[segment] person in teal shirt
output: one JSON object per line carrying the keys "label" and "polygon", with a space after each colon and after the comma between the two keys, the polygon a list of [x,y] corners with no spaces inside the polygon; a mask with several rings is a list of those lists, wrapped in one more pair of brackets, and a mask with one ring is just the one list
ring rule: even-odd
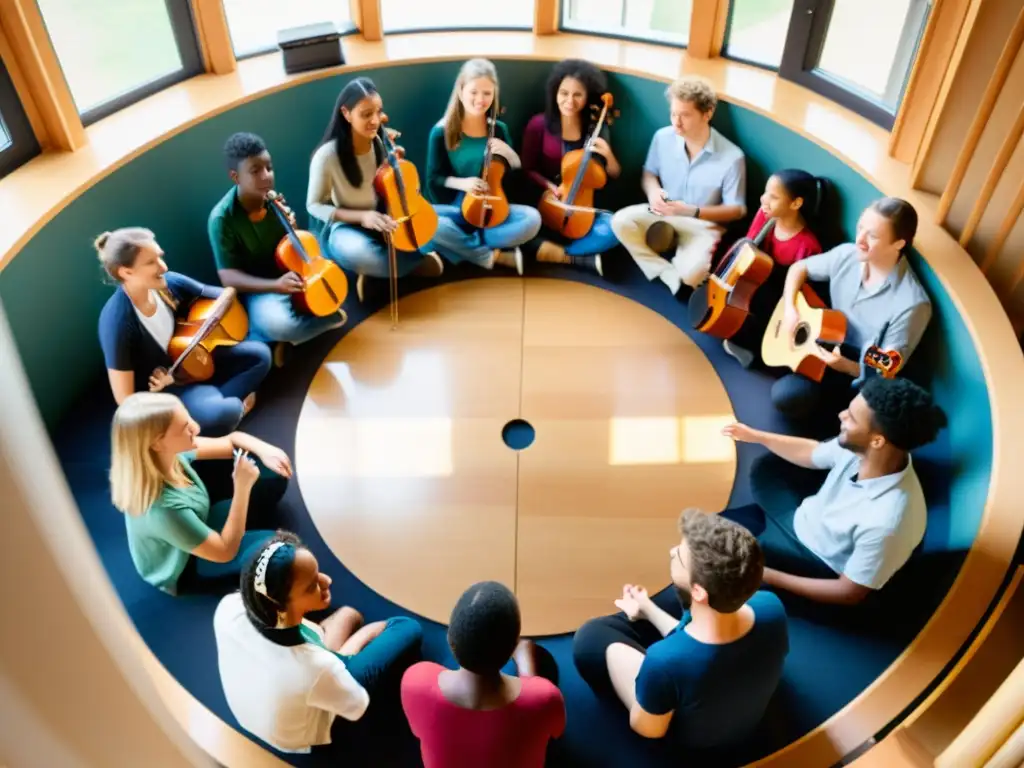
{"label": "person in teal shirt", "polygon": [[[239,431],[219,438],[199,437],[199,427],[176,396],[165,393],[142,392],[129,395],[116,410],[112,428],[111,494],[114,506],[125,514],[128,545],[135,568],[145,581],[172,595],[202,581],[238,575],[247,556],[275,534],[270,530],[245,531],[248,515],[255,509],[273,507],[283,494],[293,467],[284,451]],[[234,457],[232,497],[212,503],[211,494],[193,466],[196,460],[227,459]],[[262,461],[262,470],[248,454]]]}
{"label": "person in teal shirt", "polygon": [[495,115],[499,89],[497,73],[493,63],[485,59],[471,59],[463,65],[457,78],[443,119],[433,127],[429,135],[426,174],[427,192],[438,214],[458,224],[459,242],[445,242],[446,250],[454,253],[456,258],[490,269],[496,264],[514,268],[523,275],[523,255],[520,247],[537,236],[541,226],[540,214],[532,207],[516,204],[511,205],[508,218],[501,224],[483,229],[474,228],[463,219],[460,206],[465,193],[485,194],[489,187],[480,177],[489,134],[489,119],[497,120],[491,146],[494,157],[504,160],[512,170],[521,168],[520,158],[512,147],[508,127]]}

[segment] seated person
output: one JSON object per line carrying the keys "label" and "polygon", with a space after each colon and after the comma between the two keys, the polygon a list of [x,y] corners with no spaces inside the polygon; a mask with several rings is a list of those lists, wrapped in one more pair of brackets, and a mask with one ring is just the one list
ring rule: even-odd
{"label": "seated person", "polygon": [[759,537],[766,559],[764,583],[816,602],[855,605],[883,586],[905,564],[924,536],[927,522],[926,502],[909,452],[932,441],[947,419],[926,390],[904,378],[887,379],[872,377],[840,416],[840,435],[826,442],[760,431],[739,423],[726,427],[724,433],[735,440],[760,444],[796,466],[830,471],[817,493],[805,499],[794,512],[781,516],[769,516],[757,504],[725,511],[721,514],[746,526]]}
{"label": "seated person", "polygon": [[297,345],[344,324],[346,318],[341,312],[322,317],[296,310],[291,295],[304,289],[302,278],[294,272],[283,272],[276,262],[274,251],[287,232],[266,196],[273,190],[275,179],[270,153],[261,137],[250,133],[235,133],[225,142],[224,153],[229,177],[234,184],[212,210],[208,220],[208,233],[220,280],[224,286],[233,287],[238,291],[249,314],[252,338],[268,342],[277,342],[274,349],[274,365],[282,366],[288,345]]}
{"label": "seated person", "polygon": [[216,298],[223,289],[204,285],[183,275],[168,271],[163,252],[151,231],[143,228],[123,228],[101,234],[94,242],[100,261],[107,274],[120,286],[102,308],[99,320],[99,335],[114,399],[119,405],[134,392],[169,392],[179,396],[202,428],[211,435],[222,435],[232,431],[255,404],[255,391],[270,369],[271,357],[268,347],[257,341],[244,341],[236,345],[216,347],[213,353],[215,375],[206,381],[180,385],[168,372],[174,362],[167,353],[177,320],[186,317],[191,304],[199,298]]}
{"label": "seated person", "polygon": [[[555,65],[547,84],[546,111],[531,118],[526,127],[523,140],[523,169],[541,191],[559,195],[559,184],[565,181],[560,176],[565,153],[583,149],[594,130],[602,107],[601,97],[608,89],[604,73],[588,61],[569,59]],[[578,239],[570,240],[546,227],[542,228],[537,256],[538,261],[570,264],[591,268],[603,275],[602,254],[619,244],[611,227],[611,214],[607,212],[592,213],[593,222],[588,232]],[[603,167],[608,178],[616,179],[621,171],[621,166],[611,149],[607,123],[593,143],[593,159]]]}
{"label": "seated person", "polygon": [[574,662],[584,680],[599,694],[616,695],[629,712],[630,728],[646,738],[660,738],[668,734],[681,748],[714,751],[743,740],[756,728],[776,688],[789,647],[786,614],[777,595],[758,591],[765,559],[756,539],[745,528],[719,516],[688,508],[680,516],[681,541],[669,550],[671,580],[686,616],[680,621],[678,604],[672,613],[654,602],[642,586],[624,585],[622,597],[614,602],[623,613],[588,621],[577,631],[573,643]]}
{"label": "seated person", "polygon": [[[292,472],[291,461],[282,450],[239,431],[220,438],[199,437],[199,427],[177,397],[164,393],[135,393],[124,400],[115,413],[112,428],[112,462],[110,478],[113,505],[125,515],[128,543],[133,562],[142,579],[172,595],[193,582],[238,575],[246,555],[273,535],[269,530],[246,531],[247,518],[254,509],[271,509],[283,495]],[[192,464],[198,460],[233,458],[233,497],[211,504],[211,496]],[[251,453],[262,461],[266,474],[247,455]]]}
{"label": "seated person", "polygon": [[916,348],[931,318],[931,303],[906,257],[916,233],[918,217],[914,208],[902,199],[887,197],[875,201],[860,215],[855,242],[842,244],[825,253],[799,261],[788,269],[783,294],[787,305],[780,335],[785,339],[800,320],[794,305],[796,295],[806,280],[828,281],[832,308],[841,312],[847,319],[846,339],[842,347],[818,348],[828,367],[820,384],[798,373],[790,373],[772,384],[772,403],[783,413],[794,418],[805,418],[827,405],[833,414],[848,403],[852,385],[864,378],[866,352],[873,344],[883,350],[899,352],[904,364]]}
{"label": "seated person", "polygon": [[[432,128],[428,137],[427,160],[424,186],[439,215],[455,224],[456,240],[445,244],[453,261],[467,261],[492,270],[495,264],[515,269],[519,275],[523,274],[523,257],[521,246],[533,239],[539,231],[542,219],[536,209],[521,204],[510,204],[507,218],[500,224],[479,229],[465,221],[460,207],[466,193],[487,195],[490,187],[481,177],[485,152],[490,141],[493,162],[507,164],[506,174],[522,167],[520,158],[511,145],[511,135],[506,124],[497,118],[496,110],[499,103],[499,83],[495,65],[487,59],[476,58],[465,62],[457,75],[444,116]],[[495,121],[495,137],[488,139],[491,120]],[[507,179],[502,188],[508,193]]]}
{"label": "seated person", "polygon": [[[420,662],[406,671],[402,681],[402,704],[413,733],[419,738],[425,768],[455,768],[459,766],[487,766],[491,768],[542,768],[548,741],[562,735],[566,721],[564,702],[556,685],[536,675],[535,647],[530,640],[520,640],[520,613],[515,594],[498,582],[480,582],[467,589],[454,606],[449,623],[448,642],[460,668],[452,671],[432,662]],[[520,677],[503,674],[500,670],[514,654]]]}
{"label": "seated person", "polygon": [[228,705],[241,726],[282,752],[310,752],[313,746],[331,744],[331,727],[338,716],[350,721],[360,720],[372,702],[393,681],[397,691],[397,675],[419,656],[423,630],[417,621],[404,616],[364,625],[360,612],[344,606],[317,625],[304,616],[327,608],[331,602],[331,578],[320,571],[316,558],[294,534],[281,531],[250,556],[241,575],[239,591],[222,598],[214,614],[214,627],[220,677]]}
{"label": "seated person", "polygon": [[751,300],[750,315],[739,331],[730,338],[723,341],[724,350],[738,360],[746,369],[760,356],[761,341],[770,318],[782,295],[787,268],[797,262],[822,252],[821,244],[807,222],[817,220],[821,210],[827,182],[800,169],[784,169],[773,174],[767,181],[761,204],[745,237],[758,243],[758,248],[773,259],[774,266],[769,277],[755,292]]}
{"label": "seated person", "polygon": [[[643,170],[642,187],[648,199],[647,203],[627,207],[617,212],[612,219],[613,230],[649,281],[659,277],[676,295],[684,282],[693,289],[709,274],[712,255],[724,228],[720,226],[745,217],[746,167],[744,153],[709,124],[717,104],[717,97],[710,85],[698,79],[684,78],[671,83],[666,92],[671,108],[671,125],[660,129],[653,136]],[[679,233],[675,256],[669,262],[646,244],[646,233],[651,224],[662,219]]]}

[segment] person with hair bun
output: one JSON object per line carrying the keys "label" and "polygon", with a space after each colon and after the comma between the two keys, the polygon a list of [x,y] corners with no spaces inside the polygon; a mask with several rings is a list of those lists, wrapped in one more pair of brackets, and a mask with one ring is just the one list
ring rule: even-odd
{"label": "person with hair bun", "polygon": [[203,284],[179,273],[168,271],[163,252],[150,229],[130,227],[103,233],[96,238],[95,245],[99,260],[108,277],[119,286],[100,312],[98,331],[113,396],[118,405],[135,392],[169,392],[179,397],[204,431],[211,436],[223,435],[233,431],[255,404],[256,391],[271,366],[271,352],[265,344],[250,340],[229,346],[218,346],[213,353],[215,372],[211,380],[181,385],[167,372],[174,363],[167,351],[178,319],[186,317],[191,304],[199,298],[216,298],[224,289]]}
{"label": "person with hair bun", "polygon": [[404,616],[364,625],[361,613],[350,607],[342,607],[317,625],[305,616],[330,607],[332,578],[320,571],[317,559],[294,533],[280,531],[249,558],[240,578],[239,591],[222,598],[213,619],[220,677],[228,705],[241,726],[282,752],[309,752],[312,747],[331,743],[331,728],[337,716],[352,722],[361,719],[374,699],[392,689],[397,696],[400,674],[419,657],[423,630],[417,621]]}
{"label": "person with hair bun", "polygon": [[766,554],[765,584],[814,601],[844,605],[855,605],[883,587],[908,560],[923,539],[927,523],[926,499],[912,462],[911,452],[933,441],[948,422],[945,414],[926,390],[905,378],[870,378],[840,417],[839,436],[825,442],[761,431],[737,422],[726,427],[723,434],[735,440],[763,445],[776,456],[762,458],[751,473],[755,497],[770,497],[773,486],[797,481],[792,470],[783,461],[798,467],[830,471],[818,491],[789,513],[769,515],[756,504],[725,511],[721,514],[742,524],[758,535]]}
{"label": "person with hair bun", "polygon": [[791,418],[806,419],[825,404],[832,414],[848,402],[852,387],[866,378],[865,352],[872,346],[898,353],[905,365],[920,341],[932,317],[931,301],[909,263],[908,255],[917,229],[918,214],[911,204],[899,198],[885,197],[872,202],[860,215],[854,242],[841,244],[824,253],[797,262],[788,269],[783,292],[786,308],[780,333],[783,338],[790,337],[799,320],[795,305],[796,295],[807,279],[828,282],[832,308],[842,313],[847,319],[846,339],[841,346],[817,348],[819,355],[828,366],[820,384],[796,372],[788,374],[773,383],[770,397],[776,408]]}
{"label": "person with hair bun", "polygon": [[[520,638],[521,618],[516,596],[502,583],[491,581],[473,584],[463,593],[452,610],[447,634],[449,646],[459,667],[454,671],[432,662],[421,662],[408,669],[402,679],[402,704],[413,733],[420,740],[424,768],[453,768],[457,766],[487,766],[491,768],[542,768],[548,742],[562,735],[567,721],[563,698],[555,684],[537,675],[534,642]],[[505,674],[500,670],[514,658],[519,677]]]}

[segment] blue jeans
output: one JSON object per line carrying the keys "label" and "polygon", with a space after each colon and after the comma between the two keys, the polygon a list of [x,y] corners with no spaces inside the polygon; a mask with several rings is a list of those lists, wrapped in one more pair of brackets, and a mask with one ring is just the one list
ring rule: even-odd
{"label": "blue jeans", "polygon": [[247,340],[232,346],[217,347],[214,351],[214,376],[204,382],[169,387],[166,391],[179,397],[206,436],[220,436],[230,433],[240,422],[244,413],[243,399],[256,390],[270,369],[271,353],[266,345],[258,341]]}
{"label": "blue jeans", "polygon": [[612,213],[602,212],[595,215],[595,220],[589,232],[583,237],[576,240],[571,240],[544,228],[539,237],[564,244],[565,254],[576,256],[582,256],[602,254],[616,247],[620,243],[611,227]]}
{"label": "blue jeans", "polygon": [[416,620],[408,617],[395,617],[388,620],[382,633],[371,641],[355,655],[336,654],[344,661],[346,667],[356,680],[370,693],[372,702],[374,692],[379,689],[383,681],[390,676],[399,681],[405,669],[420,658],[421,653],[422,627]]}
{"label": "blue jeans", "polygon": [[296,345],[301,344],[327,331],[340,327],[344,322],[344,317],[338,313],[322,317],[295,311],[291,295],[272,293],[245,294],[243,299],[250,318],[250,338],[270,342],[288,342]]}
{"label": "blue jeans", "polygon": [[[343,268],[360,275],[383,278],[389,277],[388,249],[382,235],[360,227],[338,222],[331,225],[326,235],[327,255]],[[421,245],[419,253],[396,250],[397,277],[404,277],[418,267],[424,260],[424,255],[435,249],[434,240]]]}
{"label": "blue jeans", "polygon": [[532,207],[514,204],[506,221],[497,226],[480,230],[472,227],[462,218],[461,207],[454,205],[435,205],[439,218],[439,226],[434,238],[438,252],[453,263],[467,261],[489,269],[493,265],[492,254],[495,249],[504,250],[523,245],[534,238],[540,230],[541,224],[540,214]]}

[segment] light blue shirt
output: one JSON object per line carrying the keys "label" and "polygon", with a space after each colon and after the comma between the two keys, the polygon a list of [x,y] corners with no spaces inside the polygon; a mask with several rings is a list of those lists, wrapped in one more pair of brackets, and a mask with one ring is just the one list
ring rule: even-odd
{"label": "light blue shirt", "polygon": [[795,513],[794,530],[799,540],[837,573],[846,575],[853,582],[872,589],[879,589],[905,564],[924,536],[927,520],[927,509],[922,489],[909,455],[907,466],[900,472],[864,481],[856,480],[861,461],[857,454],[840,446],[836,438],[818,445],[812,456],[814,467],[831,470],[820,490],[803,501]]}
{"label": "light blue shirt", "polygon": [[743,151],[712,127],[708,141],[697,156],[691,161],[687,153],[685,139],[677,134],[671,125],[658,130],[653,136],[643,169],[656,175],[669,198],[699,207],[718,205],[745,205],[746,167]]}

